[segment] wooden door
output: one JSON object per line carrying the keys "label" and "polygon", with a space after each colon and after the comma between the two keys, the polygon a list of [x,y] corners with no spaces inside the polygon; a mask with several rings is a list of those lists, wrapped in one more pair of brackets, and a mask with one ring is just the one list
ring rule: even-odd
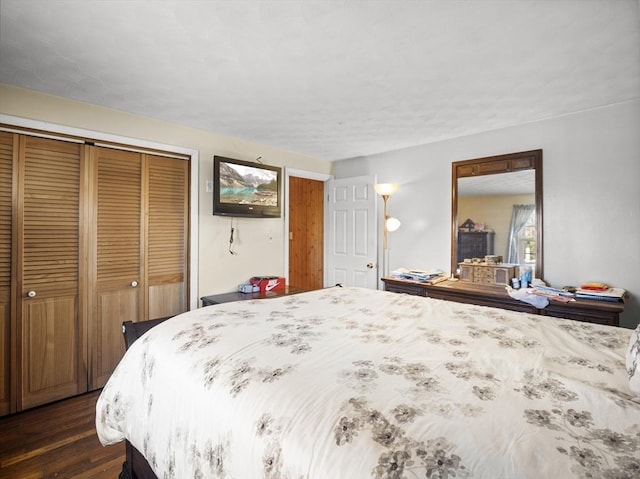
{"label": "wooden door", "polygon": [[153,319],[175,315],[188,310],[188,280],[189,176],[189,161],[148,155],[144,157],[147,189],[145,255],[147,260],[145,300],[146,311],[145,319]]}
{"label": "wooden door", "polygon": [[84,322],[79,313],[80,258],[84,255],[81,245],[81,177],[83,172],[82,157],[83,147],[78,144],[48,139],[21,136],[19,143],[19,158],[17,171],[17,220],[13,226],[17,263],[16,318],[18,343],[17,370],[19,379],[18,410],[29,408],[86,391],[87,384]]}
{"label": "wooden door", "polygon": [[[13,167],[17,162],[17,148],[14,149],[14,142],[17,143],[17,135],[5,132],[0,132],[0,416],[15,411],[15,406],[11,400],[11,353],[12,349],[11,332],[11,295],[12,253],[12,208],[13,180]],[[16,159],[14,163],[14,151],[16,155]]]}
{"label": "wooden door", "polygon": [[95,219],[91,233],[92,255],[90,263],[90,295],[92,318],[89,338],[91,362],[89,388],[93,389],[102,388],[125,351],[122,335],[122,322],[126,320],[137,321],[143,318],[142,292],[145,288],[143,270],[143,249],[141,239],[143,234],[142,211],[142,154],[96,147],[92,151],[92,212]]}
{"label": "wooden door", "polygon": [[324,232],[324,182],[315,180],[290,176],[289,181],[289,262],[288,283],[293,286],[309,290],[322,289],[324,270],[323,266]]}

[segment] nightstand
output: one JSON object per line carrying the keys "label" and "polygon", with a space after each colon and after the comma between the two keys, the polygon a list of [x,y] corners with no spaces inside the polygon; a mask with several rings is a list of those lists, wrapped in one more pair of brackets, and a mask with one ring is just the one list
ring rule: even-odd
{"label": "nightstand", "polygon": [[232,292],[206,296],[201,297],[202,307],[207,306],[237,301],[256,299],[262,299],[283,296],[304,292],[307,290],[291,286],[286,286],[285,289],[275,291],[248,293],[244,293],[236,291]]}

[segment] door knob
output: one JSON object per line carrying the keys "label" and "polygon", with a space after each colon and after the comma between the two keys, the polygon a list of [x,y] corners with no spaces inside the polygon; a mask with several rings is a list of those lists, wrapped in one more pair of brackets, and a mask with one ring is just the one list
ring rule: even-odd
{"label": "door knob", "polygon": [[373,269],[375,267],[374,263],[370,262],[368,263],[367,263],[366,267],[369,269]]}
{"label": "door knob", "polygon": [[138,286],[138,282],[134,280],[134,281],[131,282],[131,286],[135,288],[136,287]]}
{"label": "door knob", "polygon": [[36,292],[32,290],[27,293],[28,298],[29,297],[32,298],[36,297]]}

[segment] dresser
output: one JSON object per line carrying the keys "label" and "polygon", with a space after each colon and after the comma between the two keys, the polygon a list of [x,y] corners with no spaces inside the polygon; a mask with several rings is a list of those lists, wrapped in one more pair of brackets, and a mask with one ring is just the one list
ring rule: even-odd
{"label": "dresser", "polygon": [[487,306],[545,316],[555,317],[613,326],[619,326],[619,316],[624,310],[624,303],[587,300],[577,299],[571,302],[566,303],[550,301],[548,306],[541,309],[524,302],[511,298],[504,287],[500,287],[457,281],[446,281],[434,285],[391,278],[382,278],[384,285],[385,291],[423,296],[438,299]]}
{"label": "dresser", "polygon": [[243,293],[238,291],[200,297],[203,307],[212,305],[245,300],[270,298],[300,293],[306,291],[306,290],[292,286],[287,286],[283,289],[279,290],[272,290],[268,292]]}

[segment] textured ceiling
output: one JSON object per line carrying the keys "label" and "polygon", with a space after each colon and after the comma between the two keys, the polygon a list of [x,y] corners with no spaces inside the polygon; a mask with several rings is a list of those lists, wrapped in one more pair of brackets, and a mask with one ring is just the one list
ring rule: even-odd
{"label": "textured ceiling", "polygon": [[535,194],[535,170],[525,170],[523,171],[515,171],[507,173],[458,178],[458,196],[462,197],[467,196],[483,196],[512,195]]}
{"label": "textured ceiling", "polygon": [[543,119],[640,98],[640,21],[638,0],[522,0],[264,1],[190,1],[0,0],[0,82],[74,99],[272,146],[328,160],[371,154]]}

